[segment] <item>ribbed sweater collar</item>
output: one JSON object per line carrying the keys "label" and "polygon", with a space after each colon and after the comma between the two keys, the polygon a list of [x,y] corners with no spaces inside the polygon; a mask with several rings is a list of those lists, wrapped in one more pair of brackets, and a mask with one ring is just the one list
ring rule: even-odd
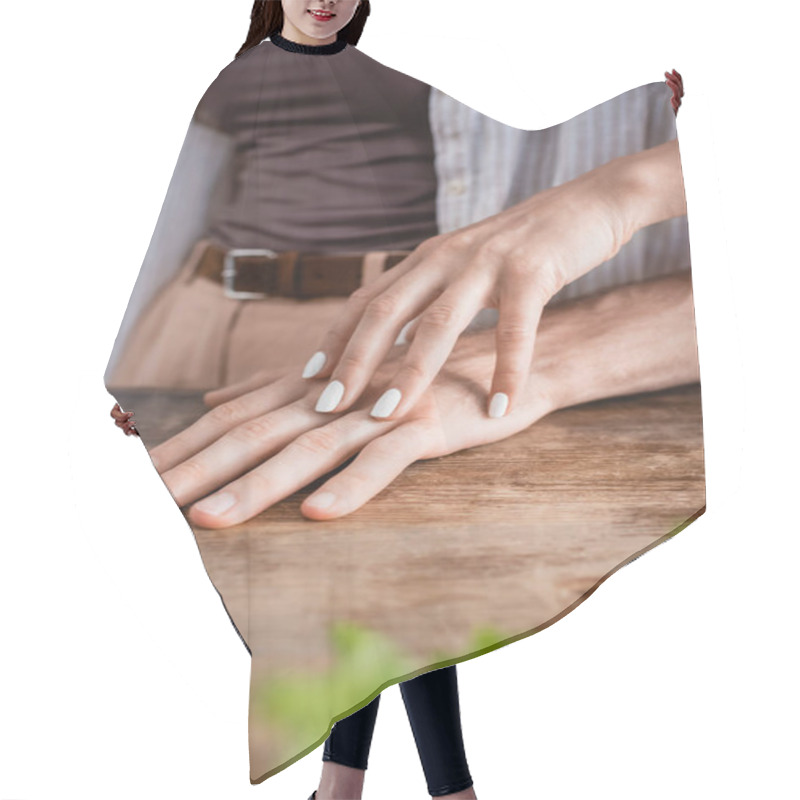
{"label": "ribbed sweater collar", "polygon": [[282,49],[292,52],[313,55],[328,55],[340,52],[347,47],[347,43],[346,39],[338,39],[332,43],[321,45],[309,45],[297,43],[284,37],[279,33],[274,33],[270,38],[271,43]]}

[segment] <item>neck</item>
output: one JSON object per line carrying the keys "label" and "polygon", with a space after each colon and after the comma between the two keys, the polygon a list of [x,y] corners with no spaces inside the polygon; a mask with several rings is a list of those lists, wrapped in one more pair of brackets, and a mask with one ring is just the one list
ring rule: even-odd
{"label": "neck", "polygon": [[332,55],[340,52],[348,46],[345,39],[335,39],[326,44],[321,43],[323,40],[314,40],[315,44],[305,44],[294,41],[283,36],[283,34],[275,33],[270,37],[273,44],[286,51],[309,55]]}

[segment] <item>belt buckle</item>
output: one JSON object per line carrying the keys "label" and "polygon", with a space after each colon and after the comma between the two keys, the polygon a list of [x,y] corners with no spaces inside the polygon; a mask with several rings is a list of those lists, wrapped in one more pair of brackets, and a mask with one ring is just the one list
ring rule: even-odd
{"label": "belt buckle", "polygon": [[236,259],[240,257],[252,256],[259,256],[276,259],[278,254],[271,250],[254,248],[254,249],[234,248],[225,252],[222,274],[223,289],[225,296],[234,299],[261,299],[268,296],[268,293],[239,291],[234,288],[234,284],[237,272],[236,267]]}

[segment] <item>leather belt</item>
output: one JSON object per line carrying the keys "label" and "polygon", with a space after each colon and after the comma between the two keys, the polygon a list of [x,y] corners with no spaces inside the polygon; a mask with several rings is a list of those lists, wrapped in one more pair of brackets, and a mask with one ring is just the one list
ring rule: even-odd
{"label": "leather belt", "polygon": [[193,275],[201,276],[222,284],[225,295],[234,299],[259,299],[278,296],[283,297],[306,298],[325,296],[348,296],[359,287],[369,282],[407,257],[411,251],[375,251],[359,254],[318,254],[289,251],[278,253],[264,249],[226,249],[210,241],[201,256]]}

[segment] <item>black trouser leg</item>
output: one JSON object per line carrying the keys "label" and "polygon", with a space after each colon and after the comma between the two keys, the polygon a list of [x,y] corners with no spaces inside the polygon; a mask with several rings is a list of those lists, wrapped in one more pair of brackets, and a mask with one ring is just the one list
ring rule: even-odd
{"label": "black trouser leg", "polygon": [[[430,796],[441,796],[466,789],[473,784],[467,764],[461,728],[456,669],[455,665],[446,668],[432,671],[400,684],[400,688],[422,765]],[[331,733],[324,746],[323,760],[366,770],[368,757],[380,698],[380,694],[365,707],[334,724]]]}
{"label": "black trouser leg", "polygon": [[380,699],[378,694],[370,703],[349,716],[334,723],[331,733],[325,743],[323,753],[323,761],[330,761],[363,770],[367,769],[368,758]]}
{"label": "black trouser leg", "polygon": [[434,797],[461,791],[473,785],[466,758],[461,728],[456,666],[452,666],[432,671],[400,684],[401,691],[425,776],[429,794]]}

